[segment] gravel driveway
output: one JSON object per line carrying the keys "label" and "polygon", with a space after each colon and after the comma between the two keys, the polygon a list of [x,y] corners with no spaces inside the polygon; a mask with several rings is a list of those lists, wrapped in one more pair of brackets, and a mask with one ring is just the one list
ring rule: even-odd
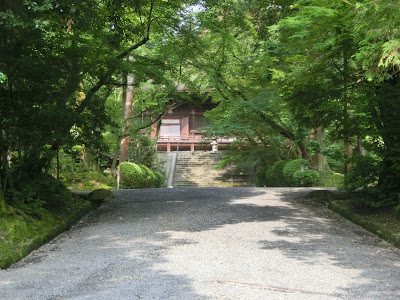
{"label": "gravel driveway", "polygon": [[400,299],[400,252],[357,226],[350,223],[321,206],[313,204],[303,198],[310,189],[258,188],[178,188],[170,189],[126,190],[116,191],[117,199],[105,204],[87,216],[77,225],[8,269],[0,272],[0,299],[214,299]]}

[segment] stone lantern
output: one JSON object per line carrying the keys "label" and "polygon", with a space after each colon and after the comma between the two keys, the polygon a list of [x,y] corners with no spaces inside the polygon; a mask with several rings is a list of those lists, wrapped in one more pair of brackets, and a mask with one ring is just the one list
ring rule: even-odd
{"label": "stone lantern", "polygon": [[211,142],[212,150],[213,152],[217,152],[218,150],[218,143],[216,139],[215,139]]}

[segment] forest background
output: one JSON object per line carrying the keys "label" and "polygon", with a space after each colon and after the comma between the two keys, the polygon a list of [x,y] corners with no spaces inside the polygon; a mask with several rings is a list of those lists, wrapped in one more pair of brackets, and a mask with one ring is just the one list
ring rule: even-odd
{"label": "forest background", "polygon": [[[318,184],[319,179],[337,173],[344,173],[344,187],[350,191],[361,188],[366,194],[361,201],[367,208],[388,207],[400,212],[400,96],[399,81],[400,59],[400,8],[396,1],[384,0],[351,1],[259,0],[194,1],[176,0],[60,0],[5,0],[0,3],[0,184],[0,215],[16,213],[38,216],[45,210],[63,211],[68,197],[63,183],[77,172],[98,171],[110,153],[119,154],[120,162],[131,161],[153,168],[154,143],[141,134],[158,122],[171,106],[206,101],[211,97],[217,107],[205,115],[212,123],[206,128],[208,137],[235,137],[236,141],[225,159],[225,164],[236,163],[239,167],[256,169],[261,186],[304,183]],[[285,182],[284,165],[296,159],[297,181]],[[190,93],[177,93],[179,84],[187,87]],[[114,155],[113,169],[118,155]]]}

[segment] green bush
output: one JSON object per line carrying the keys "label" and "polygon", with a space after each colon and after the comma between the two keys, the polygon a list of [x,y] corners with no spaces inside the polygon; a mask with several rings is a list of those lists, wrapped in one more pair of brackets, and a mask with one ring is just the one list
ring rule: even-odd
{"label": "green bush", "polygon": [[344,187],[346,191],[353,191],[359,188],[366,189],[376,184],[378,180],[379,165],[381,161],[378,157],[368,155],[366,156],[353,156],[350,161],[352,165],[351,173],[346,174],[344,180]]}
{"label": "green bush", "polygon": [[156,178],[153,172],[147,167],[143,165],[139,165],[140,169],[141,168],[143,175],[143,188],[149,188],[154,187],[156,179]]}
{"label": "green bush", "polygon": [[296,171],[293,175],[293,179],[295,186],[308,187],[315,186],[318,182],[320,178],[320,174],[318,171],[311,169],[307,169],[303,171],[301,170]]}
{"label": "green bush", "polygon": [[283,175],[290,186],[296,186],[297,184],[294,178],[294,176],[295,172],[303,170],[303,168],[308,166],[309,165],[307,160],[303,159],[297,159],[289,161],[284,167],[283,170]]}
{"label": "green bush", "polygon": [[256,186],[258,187],[262,187],[267,185],[266,178],[266,173],[268,168],[269,167],[265,166],[258,169],[255,174],[256,180]]}
{"label": "green bush", "polygon": [[165,177],[159,172],[154,172],[154,174],[156,177],[155,186],[156,188],[160,188],[165,186]]}
{"label": "green bush", "polygon": [[285,166],[287,163],[287,161],[283,160],[275,162],[270,168],[269,167],[266,173],[266,186],[277,187],[283,187],[288,185],[288,183],[283,174],[283,170]]}
{"label": "green bush", "polygon": [[36,174],[31,178],[26,177],[18,184],[17,191],[8,197],[12,206],[14,206],[24,211],[34,213],[40,212],[44,210],[47,210],[55,212],[61,212],[69,201],[72,201],[73,197],[74,197],[64,184],[48,174],[40,173],[41,174]]}
{"label": "green bush", "polygon": [[143,172],[142,168],[136,164],[131,162],[124,162],[119,165],[120,171],[120,182],[121,188],[143,188],[145,184],[145,176],[146,176]]}
{"label": "green bush", "polygon": [[380,157],[373,155],[368,155],[364,156],[353,156],[350,161],[352,165],[351,172],[345,175],[344,182],[344,189],[347,191],[353,191],[361,188],[363,196],[360,197],[359,204],[370,208],[389,207],[397,207],[395,211],[399,213],[400,193],[392,193],[390,187],[386,185],[388,183],[381,179],[380,177],[385,170],[383,162]]}

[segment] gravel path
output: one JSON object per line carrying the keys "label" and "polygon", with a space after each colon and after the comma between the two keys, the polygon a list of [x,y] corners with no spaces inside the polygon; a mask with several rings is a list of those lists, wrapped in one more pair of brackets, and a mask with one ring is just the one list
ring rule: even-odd
{"label": "gravel path", "polygon": [[303,197],[310,189],[234,188],[170,189],[128,190],[116,191],[117,199],[104,205],[86,217],[77,225],[8,269],[0,272],[0,299],[191,299],[400,299],[400,252],[359,227],[348,222],[323,207],[311,203]]}

